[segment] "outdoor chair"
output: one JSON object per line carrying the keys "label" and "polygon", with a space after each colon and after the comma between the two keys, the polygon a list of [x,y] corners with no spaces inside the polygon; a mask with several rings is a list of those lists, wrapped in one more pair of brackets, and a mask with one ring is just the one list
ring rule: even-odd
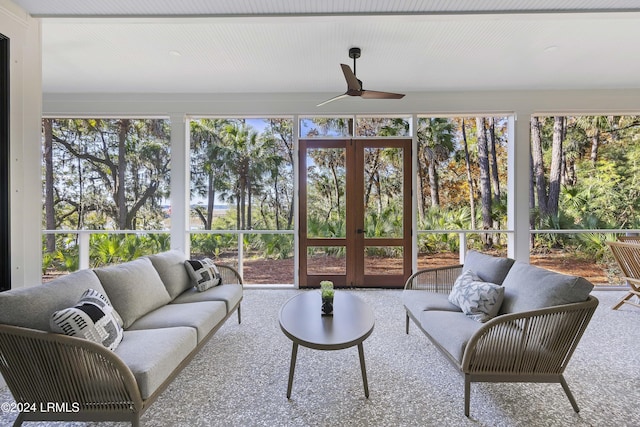
{"label": "outdoor chair", "polygon": [[640,298],[640,243],[616,242],[606,242],[611,250],[614,257],[621,271],[622,279],[629,285],[629,292],[619,300],[612,308],[615,310],[619,308],[624,304],[628,304],[640,308],[640,304],[636,301],[632,301],[633,297]]}
{"label": "outdoor chair", "polygon": [[618,241],[625,243],[633,243],[640,244],[640,236],[631,235],[629,236],[620,236],[618,237]]}
{"label": "outdoor chair", "polygon": [[[472,382],[513,382],[560,383],[575,412],[580,411],[564,377],[563,373],[587,326],[598,304],[598,300],[589,294],[585,300],[516,311],[507,311],[483,323],[462,321],[466,316],[449,302],[447,297],[464,268],[470,266],[458,264],[452,266],[427,269],[416,272],[406,282],[403,299],[406,311],[405,329],[408,335],[410,319],[414,322],[430,340],[452,363],[464,377],[464,413],[468,418],[470,410],[470,391]],[[550,299],[562,283],[569,283],[567,279],[549,278],[551,285],[545,286],[531,281],[529,277],[539,277],[539,269],[521,264],[517,266],[519,279],[511,279],[511,289],[515,280],[530,284],[532,289],[545,289]],[[495,283],[505,285],[496,270],[504,269],[487,257],[480,258],[476,255],[476,267],[489,277],[488,271],[494,270]],[[521,299],[528,300],[531,294],[526,285],[517,287],[522,295]],[[468,341],[460,348],[456,346],[468,336]],[[535,270],[522,276],[528,269]],[[512,302],[518,295],[512,294]]]}

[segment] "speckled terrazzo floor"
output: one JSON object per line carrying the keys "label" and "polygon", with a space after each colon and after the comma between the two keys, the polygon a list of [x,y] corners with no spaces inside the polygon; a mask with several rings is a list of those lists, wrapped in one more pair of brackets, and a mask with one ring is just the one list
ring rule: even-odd
{"label": "speckled terrazzo floor", "polygon": [[[327,352],[300,347],[291,400],[285,398],[292,343],[279,330],[278,312],[281,305],[299,290],[255,290],[247,289],[242,308],[243,322],[239,326],[234,316],[228,321],[142,417],[143,426],[516,426],[640,426],[640,369],[640,310],[629,306],[613,312],[610,308],[623,292],[597,291],[593,293],[600,301],[600,305],[565,373],[565,377],[581,409],[579,414],[574,413],[559,384],[471,384],[471,418],[463,415],[463,379],[413,324],[409,335],[404,334],[404,312],[400,299],[401,291],[383,290],[353,291],[373,307],[376,314],[376,325],[373,333],[364,343],[370,394],[369,400],[364,395],[356,348]],[[127,423],[25,423],[24,426],[123,426]],[[0,426],[10,425],[15,417],[11,414],[0,414]],[[0,389],[0,402],[13,401],[8,389]]]}

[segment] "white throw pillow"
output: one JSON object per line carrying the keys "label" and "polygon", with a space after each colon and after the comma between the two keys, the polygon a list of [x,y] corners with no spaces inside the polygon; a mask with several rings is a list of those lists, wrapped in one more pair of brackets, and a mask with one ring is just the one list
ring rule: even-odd
{"label": "white throw pillow", "polygon": [[50,320],[50,327],[53,332],[86,339],[102,344],[111,350],[115,350],[123,338],[122,320],[104,295],[92,289],[87,289],[75,306],[54,312]]}
{"label": "white throw pillow", "polygon": [[496,316],[504,298],[504,287],[493,283],[481,281],[471,270],[465,270],[456,280],[448,299],[453,304],[460,308],[466,315],[474,320],[481,322],[485,322]]}

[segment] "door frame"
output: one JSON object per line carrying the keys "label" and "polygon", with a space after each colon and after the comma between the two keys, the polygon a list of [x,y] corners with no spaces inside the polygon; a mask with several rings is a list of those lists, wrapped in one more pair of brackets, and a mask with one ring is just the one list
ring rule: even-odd
{"label": "door frame", "polygon": [[[412,271],[412,252],[413,248],[412,231],[412,138],[368,138],[364,139],[342,138],[338,139],[299,139],[299,146],[299,269],[299,288],[318,287],[321,280],[331,280],[335,287],[372,287],[401,288]],[[364,189],[364,172],[365,148],[399,148],[403,150],[403,225],[402,238],[367,238],[360,230],[364,230],[364,204],[357,203],[360,197],[356,197],[358,189]],[[307,150],[314,148],[339,148],[345,150],[345,182],[346,222],[345,238],[307,238]],[[336,274],[308,275],[307,248],[315,246],[345,246],[346,271],[344,275]],[[402,265],[402,274],[376,275],[367,275],[365,267],[365,250],[366,246],[399,246],[403,248]]]}

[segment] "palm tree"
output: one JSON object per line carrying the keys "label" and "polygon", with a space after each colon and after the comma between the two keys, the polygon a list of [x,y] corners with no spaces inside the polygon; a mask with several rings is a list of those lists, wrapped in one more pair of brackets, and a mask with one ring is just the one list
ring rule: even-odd
{"label": "palm tree", "polygon": [[[445,118],[421,118],[418,122],[418,128],[417,132],[418,140],[418,158],[422,164],[427,166],[428,180],[430,189],[431,203],[432,208],[440,205],[439,196],[439,188],[437,168],[438,164],[448,159],[454,148],[454,138],[455,124],[452,120]],[[419,191],[420,199],[419,208],[421,212],[424,212],[426,207],[425,198],[425,179],[422,168],[419,168]]]}
{"label": "palm tree", "polygon": [[274,155],[273,146],[274,140],[270,138],[259,138],[258,133],[243,123],[234,122],[224,127],[222,135],[221,156],[234,181],[231,186],[233,193],[228,199],[235,200],[238,214],[237,221],[237,229],[252,229],[252,198],[255,193],[259,193],[265,173],[276,167],[283,158],[278,155]]}
{"label": "palm tree", "polygon": [[194,192],[200,196],[206,196],[207,202],[206,214],[198,207],[193,208],[202,221],[206,230],[211,230],[216,197],[216,191],[223,191],[228,190],[228,170],[221,155],[222,140],[221,136],[223,128],[229,124],[229,120],[214,119],[203,119],[199,121],[191,121],[191,178]]}

